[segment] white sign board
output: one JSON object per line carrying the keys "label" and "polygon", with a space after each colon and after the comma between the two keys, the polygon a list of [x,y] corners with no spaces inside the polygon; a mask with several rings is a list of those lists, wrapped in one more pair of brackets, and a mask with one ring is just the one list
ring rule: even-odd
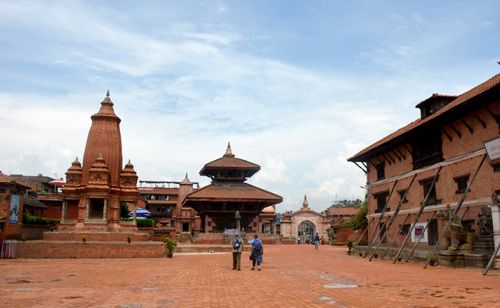
{"label": "white sign board", "polygon": [[[423,222],[425,223],[416,223],[413,229],[413,231],[411,235],[411,239],[413,243],[417,242],[419,239],[420,237],[420,241],[419,242],[427,243],[428,241],[428,233],[426,229],[427,222]],[[424,231],[425,228],[425,233]]]}
{"label": "white sign board", "polygon": [[494,139],[485,143],[485,148],[489,158],[492,162],[500,160],[500,138],[495,138],[497,139]]}

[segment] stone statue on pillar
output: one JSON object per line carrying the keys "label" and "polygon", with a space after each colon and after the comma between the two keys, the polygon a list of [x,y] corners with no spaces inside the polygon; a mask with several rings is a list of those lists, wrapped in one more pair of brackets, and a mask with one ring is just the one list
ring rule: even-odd
{"label": "stone statue on pillar", "polygon": [[235,216],[236,224],[236,228],[238,231],[239,232],[241,231],[241,227],[240,223],[241,219],[241,215],[239,211],[236,211]]}

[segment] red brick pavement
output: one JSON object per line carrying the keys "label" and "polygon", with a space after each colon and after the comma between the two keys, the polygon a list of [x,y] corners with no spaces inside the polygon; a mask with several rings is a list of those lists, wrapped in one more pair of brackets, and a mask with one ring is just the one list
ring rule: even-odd
{"label": "red brick pavement", "polygon": [[[73,306],[80,307],[253,307],[319,307],[323,306],[346,307],[500,307],[500,272],[496,270],[483,277],[480,269],[455,269],[432,267],[424,270],[421,264],[393,264],[388,261],[372,260],[346,256],[345,248],[324,246],[317,251],[310,245],[286,245],[276,246],[266,245],[263,272],[251,271],[247,252],[243,252],[241,272],[231,270],[232,261],[230,253],[191,255],[176,255],[171,259],[116,259],[0,260],[0,307],[34,306],[45,307]],[[339,284],[359,286],[356,288],[336,288]]]}

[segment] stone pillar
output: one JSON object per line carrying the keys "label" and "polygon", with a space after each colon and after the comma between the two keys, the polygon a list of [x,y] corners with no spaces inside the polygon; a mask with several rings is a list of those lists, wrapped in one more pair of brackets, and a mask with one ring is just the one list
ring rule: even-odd
{"label": "stone pillar", "polygon": [[87,218],[87,214],[88,200],[83,194],[80,198],[78,205],[78,214],[77,218],[78,222],[79,223],[83,224]]}
{"label": "stone pillar", "polygon": [[[500,246],[500,212],[499,199],[498,201],[499,196],[497,194],[493,194],[492,200],[492,204],[491,208],[493,227],[494,237],[495,249],[499,244]],[[500,250],[498,255],[497,253],[495,264],[495,268],[500,268]]]}
{"label": "stone pillar", "polygon": [[103,212],[103,220],[106,221],[107,221],[108,205],[108,199],[104,199]]}
{"label": "stone pillar", "polygon": [[271,221],[271,235],[276,235],[276,221],[272,220],[274,221]]}
{"label": "stone pillar", "polygon": [[63,200],[62,204],[61,217],[61,222],[64,222],[67,215],[66,214],[67,208],[67,204],[66,200]]}
{"label": "stone pillar", "polygon": [[237,212],[236,210],[235,216],[236,224],[236,228],[239,232],[241,229],[240,221],[241,219],[241,215],[238,210]]}

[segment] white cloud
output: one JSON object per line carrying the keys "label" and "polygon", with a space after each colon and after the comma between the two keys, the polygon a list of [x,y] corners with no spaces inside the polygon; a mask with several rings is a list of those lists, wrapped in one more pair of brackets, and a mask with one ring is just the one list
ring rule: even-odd
{"label": "white cloud", "polygon": [[[461,85],[449,84],[439,78],[423,77],[418,67],[420,57],[432,52],[421,46],[431,45],[437,50],[447,42],[437,42],[443,34],[427,43],[425,34],[414,41],[398,40],[397,33],[358,56],[358,60],[379,63],[397,71],[388,75],[313,69],[253,53],[248,47],[250,39],[258,38],[258,46],[271,42],[273,36],[260,33],[254,34],[222,23],[216,25],[193,21],[164,22],[161,26],[142,28],[132,22],[121,12],[74,1],[54,4],[41,2],[16,2],[0,2],[0,25],[5,28],[34,33],[28,42],[44,50],[30,59],[56,70],[55,76],[32,77],[34,83],[55,84],[73,94],[48,93],[25,90],[0,92],[0,130],[10,133],[0,135],[0,144],[10,145],[0,152],[0,170],[10,173],[27,173],[63,174],[75,156],[83,154],[91,114],[96,112],[106,89],[110,88],[116,111],[121,118],[124,158],[132,160],[141,179],[166,179],[181,180],[187,171],[191,180],[206,184],[209,180],[199,176],[198,172],[205,163],[223,155],[227,141],[231,141],[234,153],[239,157],[262,165],[262,170],[249,181],[283,196],[284,201],[279,210],[300,208],[304,194],[308,194],[311,207],[319,211],[325,209],[334,198],[362,198],[365,176],[359,169],[346,161],[348,157],[418,116],[413,107],[417,102],[434,92],[444,89],[467,89],[479,73],[469,74]],[[394,17],[398,32],[417,27],[426,34],[429,21],[414,13],[410,19]],[[226,16],[233,13],[224,3],[214,7]]]}

